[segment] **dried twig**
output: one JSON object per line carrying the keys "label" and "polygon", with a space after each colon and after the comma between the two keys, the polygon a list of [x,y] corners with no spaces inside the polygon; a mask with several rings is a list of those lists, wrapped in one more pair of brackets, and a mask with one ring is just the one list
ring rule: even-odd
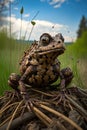
{"label": "dried twig", "polygon": [[82,128],[77,125],[77,124],[67,117],[59,112],[54,110],[53,109],[41,104],[40,103],[40,107],[54,114],[59,117],[60,117],[69,123],[78,130],[82,130]]}
{"label": "dried twig", "polygon": [[20,103],[19,101],[19,103],[12,116],[11,120],[10,120],[6,129],[7,130],[9,130],[10,127],[13,119],[15,116],[17,111],[23,102],[22,100]]}
{"label": "dried twig", "polygon": [[14,102],[14,103],[7,105],[9,106],[5,105],[7,106],[5,107],[0,110],[0,114],[1,114],[9,108],[13,106],[18,104],[20,102]]}
{"label": "dried twig", "polygon": [[[10,130],[16,129],[19,125],[23,125],[25,122],[33,120],[34,117],[35,119],[35,114],[30,112],[26,112],[22,117],[20,116],[12,121],[11,125],[10,126]],[[7,127],[9,122],[8,122],[1,127],[0,126],[0,130],[6,130]]]}
{"label": "dried twig", "polygon": [[67,95],[65,95],[67,99],[71,102],[71,105],[72,103],[74,107],[77,108],[77,109],[81,114],[82,115],[87,119],[87,114],[86,110],[85,110],[78,104],[71,98]]}
{"label": "dried twig", "polygon": [[50,118],[38,109],[35,107],[33,107],[34,112],[37,116],[38,117],[39,117],[46,126],[49,127],[53,122]]}

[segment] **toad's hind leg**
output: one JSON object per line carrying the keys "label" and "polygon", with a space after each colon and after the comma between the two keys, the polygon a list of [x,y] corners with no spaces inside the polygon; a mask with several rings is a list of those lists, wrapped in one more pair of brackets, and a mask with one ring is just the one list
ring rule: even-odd
{"label": "toad's hind leg", "polygon": [[68,67],[63,69],[62,69],[60,73],[60,80],[61,78],[60,84],[61,90],[65,90],[65,89],[71,82],[73,78],[73,74],[72,70]]}

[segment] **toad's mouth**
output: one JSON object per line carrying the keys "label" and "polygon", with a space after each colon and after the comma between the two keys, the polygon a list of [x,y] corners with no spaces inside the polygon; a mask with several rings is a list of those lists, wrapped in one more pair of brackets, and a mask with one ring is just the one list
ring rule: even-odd
{"label": "toad's mouth", "polygon": [[66,49],[62,48],[61,49],[55,48],[57,49],[53,49],[42,51],[40,50],[35,52],[39,54],[37,55],[42,55],[51,53],[55,53],[53,52],[60,54],[64,53],[64,50]]}
{"label": "toad's mouth", "polygon": [[41,50],[43,49],[39,50],[35,50],[35,54],[36,52],[38,55],[42,55],[52,53],[56,52],[54,53],[60,54],[64,53],[65,49],[65,47],[60,47],[62,48],[52,48],[48,49],[48,48]]}

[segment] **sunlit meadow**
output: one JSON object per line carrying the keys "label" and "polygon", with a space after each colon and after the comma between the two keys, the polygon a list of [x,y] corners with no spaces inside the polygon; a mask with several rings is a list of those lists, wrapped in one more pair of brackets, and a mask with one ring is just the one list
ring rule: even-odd
{"label": "sunlit meadow", "polygon": [[[23,43],[23,41],[17,41],[13,39],[15,38],[8,38],[6,32],[1,32],[0,35],[0,94],[2,95],[4,91],[10,89],[10,87],[8,85],[8,78],[11,73],[16,72],[14,73],[19,73],[19,63],[24,51],[25,50],[31,45],[28,43]],[[59,59],[61,63],[61,69],[66,67],[68,66],[73,70],[74,76],[74,77],[71,84],[69,85],[74,86],[76,86],[84,88],[87,88],[86,83],[87,85],[87,68],[86,70],[87,64],[87,32],[85,32],[80,39],[79,39],[74,43],[67,45],[66,43],[66,49],[65,53],[60,56]]]}

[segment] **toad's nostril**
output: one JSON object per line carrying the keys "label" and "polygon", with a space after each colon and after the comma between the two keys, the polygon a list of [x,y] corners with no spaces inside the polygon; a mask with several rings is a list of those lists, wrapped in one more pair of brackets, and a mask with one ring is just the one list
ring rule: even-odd
{"label": "toad's nostril", "polygon": [[55,47],[55,45],[51,46],[54,47]]}
{"label": "toad's nostril", "polygon": [[58,43],[61,43],[61,41],[58,41]]}

